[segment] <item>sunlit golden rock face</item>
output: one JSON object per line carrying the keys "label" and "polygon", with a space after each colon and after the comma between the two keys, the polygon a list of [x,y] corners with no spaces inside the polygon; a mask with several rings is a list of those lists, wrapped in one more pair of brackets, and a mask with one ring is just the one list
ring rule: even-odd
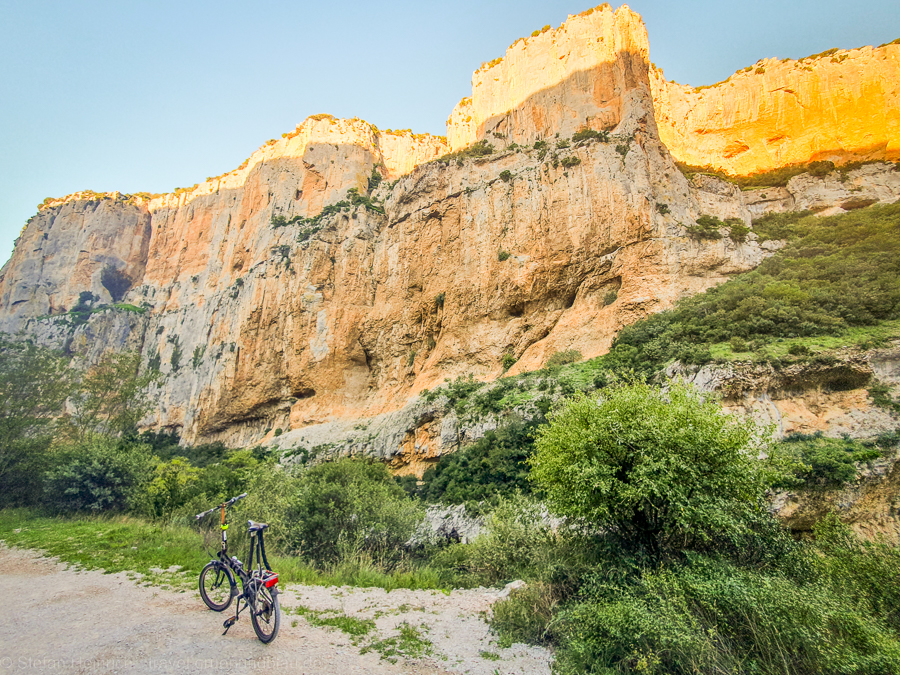
{"label": "sunlit golden rock face", "polygon": [[561,27],[519,40],[509,47],[504,57],[485,64],[472,75],[472,97],[462,99],[448,118],[448,142],[454,151],[482,139],[527,144],[559,134],[566,138],[583,126],[599,129],[613,129],[635,109],[643,110],[643,102],[634,99],[639,87],[647,84],[648,42],[646,29],[639,15],[624,6],[614,11],[606,5],[569,18]]}
{"label": "sunlit golden rock face", "polygon": [[[633,11],[605,7],[571,18],[561,27],[515,43],[501,62],[486,65],[474,75],[472,98],[453,111],[447,138],[377,130],[366,122],[316,115],[256,151],[240,168],[185,190],[142,198],[73,196],[46,204],[27,225],[12,258],[0,274],[0,327],[11,332],[25,327],[49,343],[139,345],[145,366],[158,368],[163,376],[152,391],[158,405],[146,425],[180,431],[187,442],[216,439],[235,444],[256,442],[275,429],[298,429],[399,410],[421,391],[463,374],[487,381],[502,374],[504,354],[516,359],[510,374],[541,367],[554,352],[575,349],[587,358],[604,353],[621,327],[758,265],[767,252],[754,241],[696,240],[684,230],[702,214],[745,220],[771,204],[788,209],[800,198],[788,189],[747,200],[736,187],[703,177],[691,184],[678,169],[656,130],[644,25]],[[73,327],[49,316],[70,308],[81,292],[89,289],[105,303],[117,299],[103,291],[102,271],[111,266],[131,280],[123,301],[148,310],[126,321],[113,310],[91,316],[86,327]],[[415,474],[444,447],[401,433],[395,444]],[[479,140],[489,140],[496,151],[485,157],[441,157]],[[830,194],[876,182],[891,196],[890,180],[870,174],[832,188]],[[570,137],[581,128],[609,131],[609,137],[576,143]]]}
{"label": "sunlit golden rock face", "polygon": [[679,161],[698,166],[709,165],[738,176],[816,160],[846,161],[900,158],[900,44],[890,44],[878,48],[866,47],[845,51],[836,51],[798,61],[766,59],[714,86],[696,89],[665,80],[661,69],[651,68],[650,81],[660,138]]}

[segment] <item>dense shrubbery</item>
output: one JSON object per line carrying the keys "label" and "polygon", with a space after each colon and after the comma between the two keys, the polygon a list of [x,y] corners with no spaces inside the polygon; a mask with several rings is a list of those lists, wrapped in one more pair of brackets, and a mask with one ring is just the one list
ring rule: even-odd
{"label": "dense shrubbery", "polygon": [[714,537],[740,528],[741,513],[734,511],[738,504],[754,506],[762,491],[755,465],[749,456],[754,435],[753,426],[725,415],[715,401],[702,401],[685,386],[675,384],[665,393],[646,384],[609,388],[599,402],[588,396],[577,397],[551,416],[551,424],[539,429],[531,476],[544,491],[552,508],[558,513],[612,531],[624,542],[656,556],[706,543]]}
{"label": "dense shrubbery", "polygon": [[862,442],[857,440],[838,438],[826,438],[820,432],[814,435],[795,434],[787,436],[780,445],[780,449],[795,462],[795,470],[781,482],[780,486],[789,487],[804,483],[810,486],[837,486],[854,481],[858,475],[857,464],[874,460],[882,456],[883,451],[893,444],[889,440]]}
{"label": "dense shrubbery", "polygon": [[285,525],[288,529],[284,536],[292,549],[319,563],[329,563],[366,554],[388,566],[402,553],[402,546],[410,537],[421,516],[421,511],[394,480],[384,464],[359,460],[345,460],[337,462],[319,464],[301,473],[295,483],[296,492],[285,505]]}
{"label": "dense shrubbery", "polygon": [[531,455],[533,444],[533,433],[544,421],[541,417],[525,422],[516,419],[495,431],[488,431],[483,438],[457,452],[442,456],[436,465],[425,472],[421,494],[428,501],[455,504],[486,502],[494,505],[499,498],[518,492],[529,493],[531,486],[525,461]]}
{"label": "dense shrubbery", "polygon": [[[833,520],[819,529],[815,543],[795,543],[755,500],[764,486],[763,477],[778,473],[777,466],[761,472],[745,453],[755,448],[759,435],[747,423],[727,418],[714,402],[704,402],[686,387],[676,384],[667,393],[639,384],[605,390],[600,402],[578,398],[552,416],[550,425],[541,432],[533,460],[535,480],[546,489],[551,507],[580,519],[581,528],[560,531],[555,541],[533,539],[531,556],[547,561],[540,549],[559,552],[562,541],[582,553],[569,558],[593,561],[565,579],[551,580],[537,570],[529,572],[535,583],[494,607],[494,624],[504,640],[548,641],[556,646],[556,673],[629,672],[680,674],[738,672],[776,674],[837,673],[893,673],[900,667],[897,602],[900,555],[893,546],[863,543]],[[496,567],[516,562],[511,551]]]}
{"label": "dense shrubbery", "polygon": [[798,214],[781,214],[755,222],[754,231],[765,237],[788,238],[788,245],[754,270],[697,296],[680,301],[674,310],[654,315],[621,330],[609,358],[610,365],[652,372],[674,357],[691,364],[710,359],[707,344],[729,341],[732,337],[763,340],[832,334],[848,327],[870,325],[900,317],[900,205],[889,205],[822,219]]}
{"label": "dense shrubbery", "polygon": [[765,172],[743,176],[733,176],[723,171],[709,166],[701,167],[681,163],[677,163],[680,170],[689,178],[696,174],[704,174],[714,176],[737,185],[744,190],[771,187],[785,187],[791,178],[804,173],[817,177],[823,177],[836,170],[845,177],[849,172],[866,164],[883,162],[885,160],[874,160],[870,162],[853,162],[836,167],[832,161],[814,161],[807,164],[798,164],[780,168]]}
{"label": "dense shrubbery", "polygon": [[45,481],[46,501],[60,512],[86,511],[90,512],[140,510],[147,495],[145,490],[153,470],[153,460],[144,446],[125,443],[106,437],[95,437],[89,441],[74,445],[64,451],[57,460],[57,465],[47,473]]}

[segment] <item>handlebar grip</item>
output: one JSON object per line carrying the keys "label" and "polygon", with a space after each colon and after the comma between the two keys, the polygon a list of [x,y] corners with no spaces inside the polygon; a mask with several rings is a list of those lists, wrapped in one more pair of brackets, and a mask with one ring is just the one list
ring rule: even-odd
{"label": "handlebar grip", "polygon": [[244,493],[235,497],[231,500],[232,502],[233,503],[248,496],[248,493]]}

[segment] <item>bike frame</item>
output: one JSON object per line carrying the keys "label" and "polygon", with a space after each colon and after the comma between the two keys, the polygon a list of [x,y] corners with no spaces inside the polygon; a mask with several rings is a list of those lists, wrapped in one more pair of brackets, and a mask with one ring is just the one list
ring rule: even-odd
{"label": "bike frame", "polygon": [[[244,609],[254,602],[260,586],[264,586],[270,590],[273,596],[278,594],[278,575],[271,570],[265,551],[263,530],[249,529],[250,541],[247,559],[250,570],[245,569],[243,563],[235,557],[229,557],[228,552],[226,507],[245,497],[246,493],[220,505],[221,547],[216,556],[229,582],[231,596],[236,598],[236,609],[233,621],[237,621],[241,609],[240,602],[244,599]],[[236,577],[240,579],[243,592],[238,594]],[[197,516],[198,520],[216,510],[212,509]],[[256,557],[256,568],[254,568],[254,553]]]}

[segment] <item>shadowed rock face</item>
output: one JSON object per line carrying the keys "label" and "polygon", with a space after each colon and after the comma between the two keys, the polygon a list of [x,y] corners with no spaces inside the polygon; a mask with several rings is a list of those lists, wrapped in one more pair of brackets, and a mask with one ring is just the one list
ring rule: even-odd
{"label": "shadowed rock face", "polygon": [[[651,95],[645,31],[637,15],[624,8],[574,16],[563,27],[511,47],[503,63],[476,72],[468,122],[457,107],[449,125],[450,145],[434,136],[379,132],[366,122],[315,116],[281,139],[264,145],[240,168],[185,191],[149,199],[57,200],[30,221],[0,281],[0,320],[8,332],[26,327],[47,344],[63,344],[86,361],[98,359],[105,339],[111,349],[140,347],[145,364],[164,374],[152,393],[159,406],[146,425],[181,431],[187,441],[220,439],[233,444],[257,442],[269,428],[299,429],[400,410],[418,392],[464,373],[485,380],[499,376],[504,353],[519,359],[510,372],[539,368],[554,351],[577,348],[586,358],[605,353],[619,328],[757,265],[766,253],[753,241],[691,240],[683,228],[702,214],[750,219],[750,209],[766,210],[767,195],[749,203],[735,187],[714,180],[686,181],[658,136]],[[126,318],[114,310],[92,315],[86,326],[75,327],[59,318],[38,318],[70,308],[82,290],[91,290],[108,304],[127,286],[124,301],[149,308],[146,314]],[[486,137],[499,148],[487,158],[436,160],[449,151]],[[594,140],[559,148],[555,144],[583,126],[611,131],[609,142]],[[334,206],[371,188],[373,170],[384,179],[371,195],[375,205]],[[397,442],[412,453],[429,440],[400,433]],[[800,198],[788,189],[775,201],[786,209]],[[548,139],[546,151],[530,147],[534,139]]]}
{"label": "shadowed rock face", "polygon": [[132,286],[140,284],[148,258],[151,229],[151,217],[146,205],[139,200],[99,199],[68,201],[53,209],[44,209],[29,221],[16,243],[14,255],[0,272],[0,331],[17,332],[28,318],[64,312],[76,305],[82,292],[89,291],[106,303],[119,301]]}

